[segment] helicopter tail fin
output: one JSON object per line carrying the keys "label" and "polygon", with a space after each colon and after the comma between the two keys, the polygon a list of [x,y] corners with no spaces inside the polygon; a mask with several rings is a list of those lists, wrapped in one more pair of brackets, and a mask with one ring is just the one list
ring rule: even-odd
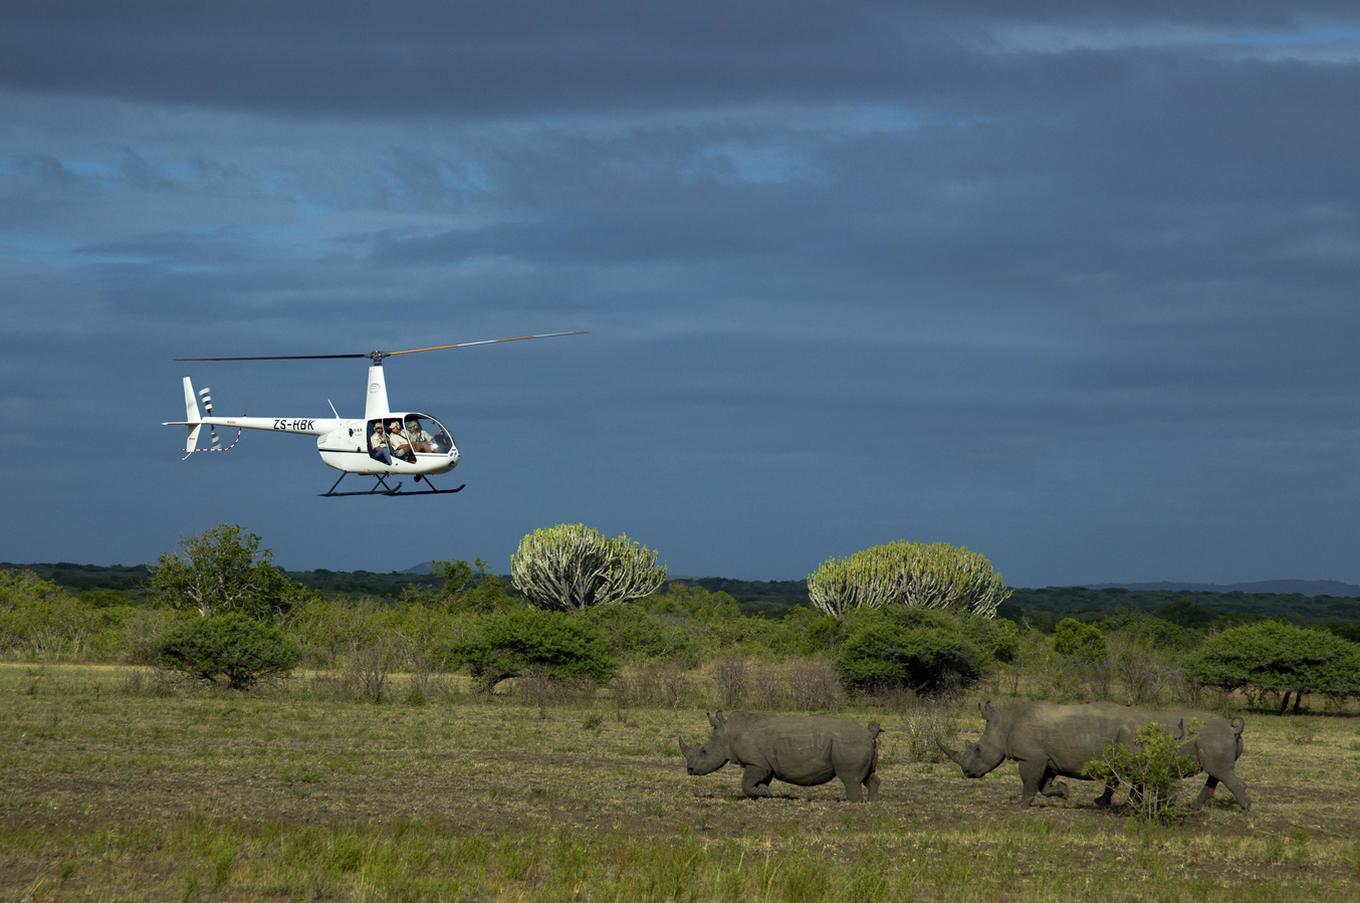
{"label": "helicopter tail fin", "polygon": [[166,426],[185,426],[188,431],[186,439],[185,452],[186,459],[196,451],[197,441],[202,425],[202,417],[200,413],[191,380],[185,376],[183,383],[186,411],[186,421],[167,421],[162,424]]}
{"label": "helicopter tail fin", "polygon": [[185,446],[186,458],[196,450],[197,442],[201,426],[201,416],[190,377],[183,377],[183,383],[188,433]]}

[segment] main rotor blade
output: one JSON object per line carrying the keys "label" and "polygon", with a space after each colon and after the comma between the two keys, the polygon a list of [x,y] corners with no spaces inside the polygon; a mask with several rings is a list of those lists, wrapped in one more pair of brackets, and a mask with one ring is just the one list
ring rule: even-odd
{"label": "main rotor blade", "polygon": [[324,354],[320,355],[278,355],[256,356],[210,356],[176,357],[174,361],[244,361],[277,360],[328,359],[365,358],[371,356],[368,354]]}
{"label": "main rotor blade", "polygon": [[584,331],[570,331],[509,337],[393,351],[377,351],[366,353],[295,355],[214,356],[175,357],[174,361],[250,361],[328,359],[352,359],[369,358],[375,360],[392,356],[438,350],[442,350],[553,337],[581,335],[588,334]]}
{"label": "main rotor blade", "polygon": [[575,330],[573,331],[518,336],[434,346],[385,352],[385,356],[393,356],[430,351],[460,348],[501,343],[515,342],[534,339],[553,337],[581,335],[588,334],[584,331]]}

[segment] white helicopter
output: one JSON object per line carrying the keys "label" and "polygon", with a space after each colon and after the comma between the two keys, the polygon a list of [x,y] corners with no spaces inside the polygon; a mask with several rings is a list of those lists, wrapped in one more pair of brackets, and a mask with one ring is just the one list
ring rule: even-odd
{"label": "white helicopter", "polygon": [[[363,419],[342,419],[331,403],[332,418],[215,417],[208,387],[195,392],[190,377],[183,377],[186,420],[163,422],[164,426],[182,426],[188,428],[184,459],[203,451],[228,451],[238,443],[243,429],[252,429],[315,436],[322,461],[342,474],[322,497],[365,495],[405,496],[457,493],[466,486],[438,490],[430,480],[431,474],[444,474],[456,467],[461,455],[448,430],[436,419],[424,413],[391,410],[389,406],[383,364],[384,358],[421,352],[587,334],[575,331],[519,336],[392,351],[344,354],[181,357],[175,361],[247,361],[369,358],[370,362]],[[375,476],[376,482],[370,490],[347,492],[334,491],[349,473]],[[416,491],[402,491],[400,481],[389,487],[386,476],[411,475],[429,488]],[[215,427],[237,428],[236,438],[224,447]],[[196,448],[202,426],[208,425],[212,441],[208,449]],[[206,416],[200,412],[198,401],[201,397]]]}

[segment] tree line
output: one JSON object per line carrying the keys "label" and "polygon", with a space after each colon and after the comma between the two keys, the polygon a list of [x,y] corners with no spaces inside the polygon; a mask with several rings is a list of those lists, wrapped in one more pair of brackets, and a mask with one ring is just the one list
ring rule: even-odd
{"label": "tree line", "polygon": [[1310,695],[1340,701],[1360,694],[1360,647],[1335,631],[1271,621],[1245,623],[1180,616],[1187,612],[1125,609],[1086,619],[1063,617],[1038,626],[1025,614],[1007,618],[1013,592],[981,553],[943,544],[895,542],[824,562],[806,578],[807,601],[774,618],[747,614],[732,594],[670,579],[656,552],[625,536],[607,537],[582,524],[565,524],[527,534],[511,558],[509,579],[490,572],[485,562],[438,562],[431,578],[405,583],[396,597],[328,592],[308,587],[277,567],[260,537],[236,525],[222,525],[184,540],[151,568],[134,602],[95,588],[73,592],[28,570],[0,569],[0,652],[11,656],[142,662],[240,689],[303,665],[332,669],[362,656],[389,668],[465,672],[483,690],[528,673],[550,680],[609,683],[628,670],[662,663],[687,668],[742,658],[820,662],[849,692],[948,692],[987,678],[1012,680],[1015,689],[1071,698],[1181,699],[1209,688],[1246,693],[1298,711]]}

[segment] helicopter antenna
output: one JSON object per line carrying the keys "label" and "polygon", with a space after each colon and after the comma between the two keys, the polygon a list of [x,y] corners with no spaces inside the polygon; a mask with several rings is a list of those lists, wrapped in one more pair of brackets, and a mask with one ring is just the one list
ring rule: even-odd
{"label": "helicopter antenna", "polygon": [[375,350],[363,353],[294,355],[211,356],[175,357],[174,361],[245,361],[335,359],[354,359],[369,358],[374,366],[381,366],[383,359],[393,356],[494,344],[509,343],[544,338],[583,335],[587,334],[584,330],[571,331],[517,336],[390,351]]}
{"label": "helicopter antenna", "polygon": [[336,419],[342,419],[338,413],[338,412],[330,399],[327,399],[328,403]]}

